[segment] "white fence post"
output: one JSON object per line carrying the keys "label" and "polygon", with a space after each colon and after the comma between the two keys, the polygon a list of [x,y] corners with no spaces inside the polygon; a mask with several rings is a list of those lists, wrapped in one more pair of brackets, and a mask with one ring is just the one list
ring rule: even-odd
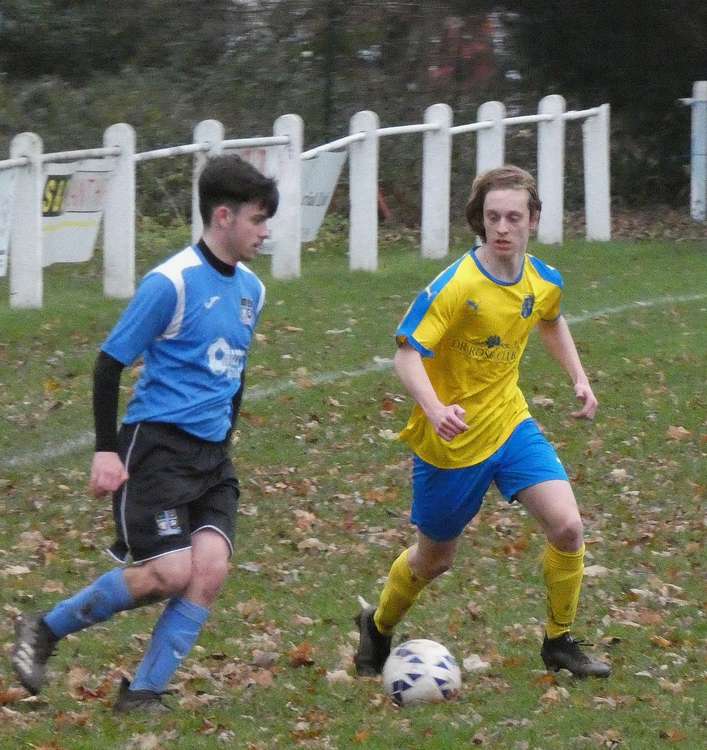
{"label": "white fence post", "polygon": [[44,184],[41,158],[43,147],[41,138],[33,133],[25,132],[13,137],[10,148],[10,158],[28,157],[29,163],[25,166],[16,168],[14,212],[11,231],[10,250],[10,306],[17,308],[41,308],[43,299],[42,200]]}
{"label": "white fence post", "polygon": [[350,207],[349,238],[349,264],[351,270],[364,270],[373,271],[377,270],[378,240],[378,137],[379,118],[376,113],[369,111],[359,111],[350,120],[350,134],[365,133],[365,138],[349,145],[349,185]]}
{"label": "white fence post", "polygon": [[597,114],[586,118],[582,124],[583,136],[583,147],[585,202],[586,240],[610,241],[611,237],[610,172],[610,132],[609,128],[610,104],[605,104],[597,107]]}
{"label": "white fence post", "polygon": [[207,143],[212,144],[208,152],[198,152],[194,155],[192,175],[192,208],[191,237],[192,243],[198,242],[203,232],[203,223],[200,212],[199,203],[198,182],[199,176],[209,156],[217,154],[221,151],[220,144],[224,139],[224,126],[217,120],[210,119],[199,122],[194,128],[193,143]]}
{"label": "white fence post", "polygon": [[128,298],[134,293],[135,283],[135,211],[136,195],[135,172],[135,150],[136,138],[134,129],[128,124],[119,123],[111,126],[104,132],[103,143],[105,147],[119,147],[121,152],[115,157],[115,167],[107,185],[103,223],[103,253],[104,259],[103,286],[105,297]]}
{"label": "white fence post", "polygon": [[503,103],[496,101],[490,101],[482,104],[477,110],[477,122],[491,121],[493,125],[488,128],[479,129],[476,133],[477,142],[476,153],[476,174],[478,175],[489,170],[503,166],[505,159],[505,122],[506,110]]}
{"label": "white fence post", "polygon": [[421,255],[427,258],[441,258],[447,255],[449,247],[451,159],[452,136],[450,130],[452,123],[452,109],[446,104],[441,103],[429,106],[425,112],[425,123],[437,124],[437,130],[423,132],[421,239]]}
{"label": "white fence post", "polygon": [[707,81],[698,81],[693,84],[693,100],[691,104],[691,215],[695,221],[703,222],[707,221]]}
{"label": "white fence post", "polygon": [[274,278],[280,279],[297,278],[301,273],[301,233],[302,191],[302,173],[301,156],[303,140],[303,120],[298,114],[288,114],[280,117],[274,122],[273,136],[286,136],[289,140],[288,144],[278,147],[278,187],[280,198],[278,210],[271,222],[273,238],[273,250],[271,268]]}
{"label": "white fence post", "polygon": [[551,115],[552,119],[538,123],[538,186],[542,207],[537,236],[540,243],[547,244],[561,243],[563,238],[564,181],[565,123],[562,116],[566,109],[565,99],[559,95],[551,95],[543,98],[539,105],[539,114]]}

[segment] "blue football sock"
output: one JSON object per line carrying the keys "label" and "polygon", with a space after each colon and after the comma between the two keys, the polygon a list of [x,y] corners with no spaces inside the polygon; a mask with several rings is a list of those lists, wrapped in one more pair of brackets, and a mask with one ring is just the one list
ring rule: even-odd
{"label": "blue football sock", "polygon": [[171,599],[155,626],[148,649],[137,669],[133,680],[130,686],[130,690],[148,690],[158,693],[163,692],[184,657],[189,653],[209,615],[209,610],[185,599]]}
{"label": "blue football sock", "polygon": [[109,619],[114,613],[135,607],[135,602],[127,587],[123,569],[115,568],[98,578],[94,582],[71,597],[57,604],[50,612],[43,616],[44,621],[56,638],[62,638],[68,634]]}

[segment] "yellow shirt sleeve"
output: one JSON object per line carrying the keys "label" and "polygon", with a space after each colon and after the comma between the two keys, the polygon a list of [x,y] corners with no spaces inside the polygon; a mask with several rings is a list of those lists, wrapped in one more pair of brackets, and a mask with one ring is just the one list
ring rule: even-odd
{"label": "yellow shirt sleeve", "polygon": [[464,303],[465,286],[462,280],[462,275],[457,273],[459,267],[466,256],[462,258],[444,271],[419,294],[407,311],[396,332],[396,340],[399,346],[405,343],[411,344],[422,356],[433,357],[435,348],[448,329]]}

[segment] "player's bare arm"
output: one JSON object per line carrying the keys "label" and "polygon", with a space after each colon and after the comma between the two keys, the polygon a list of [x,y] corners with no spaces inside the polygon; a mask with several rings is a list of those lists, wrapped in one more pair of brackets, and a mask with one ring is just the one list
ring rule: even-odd
{"label": "player's bare arm", "polygon": [[418,403],[440,437],[446,441],[450,441],[459,434],[467,430],[468,426],[464,420],[465,410],[458,404],[445,405],[439,400],[422,363],[421,355],[410,344],[404,344],[398,348],[394,360],[395,369],[401,381],[414,400]]}
{"label": "player's bare arm", "polygon": [[555,321],[540,321],[538,328],[544,347],[568,374],[573,384],[577,400],[581,403],[581,408],[571,413],[573,417],[578,418],[593,419],[598,407],[598,403],[583,367],[568,325],[564,317],[560,316]]}

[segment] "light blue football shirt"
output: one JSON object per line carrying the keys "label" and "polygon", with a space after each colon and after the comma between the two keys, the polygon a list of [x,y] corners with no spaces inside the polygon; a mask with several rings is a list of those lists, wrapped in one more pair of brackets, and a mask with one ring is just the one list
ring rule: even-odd
{"label": "light blue football shirt", "polygon": [[218,442],[225,438],[231,426],[232,400],[240,385],[254,331],[265,300],[265,287],[254,273],[239,262],[233,276],[224,276],[210,265],[196,246],[189,246],[147,274],[130,303],[102,346],[103,351],[129,367],[142,354],[144,366],[124,418],[125,423],[151,421],[171,423],[183,430],[204,440]]}

